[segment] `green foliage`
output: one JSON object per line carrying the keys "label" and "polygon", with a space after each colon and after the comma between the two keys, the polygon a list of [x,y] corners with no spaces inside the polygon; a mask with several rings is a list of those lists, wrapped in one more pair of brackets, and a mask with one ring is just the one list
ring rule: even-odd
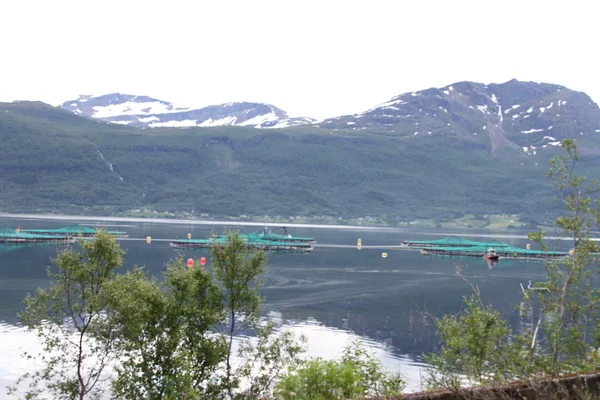
{"label": "green foliage", "polygon": [[[592,230],[597,229],[600,221],[600,189],[597,180],[588,181],[587,177],[574,175],[580,158],[576,142],[572,140],[564,140],[562,146],[568,155],[554,157],[551,163],[551,168],[548,173],[559,193],[559,199],[566,209],[566,213],[555,220],[559,236],[571,239],[573,246],[573,254],[567,259],[545,263],[546,275],[545,282],[538,283],[534,290],[525,293],[525,300],[528,308],[537,312],[532,315],[532,326],[539,327],[541,334],[533,335],[531,362],[544,372],[553,374],[569,371],[584,371],[599,367],[597,349],[600,344],[600,290],[597,286],[599,276],[596,261],[596,255],[600,249],[597,243],[591,240]],[[529,237],[545,247],[543,232],[529,234]]]}
{"label": "green foliage", "polygon": [[215,244],[212,249],[212,264],[214,268],[215,277],[223,292],[224,298],[224,307],[226,315],[226,324],[221,333],[221,338],[226,348],[226,361],[225,384],[230,398],[234,397],[234,391],[239,385],[239,377],[233,372],[231,359],[233,341],[234,337],[248,329],[253,330],[257,328],[260,315],[260,309],[261,299],[259,293],[260,284],[259,277],[265,270],[266,257],[263,251],[248,251],[238,232],[228,234],[228,241],[226,245],[222,246]]}
{"label": "green foliage", "polygon": [[[600,345],[600,291],[598,287],[599,271],[596,264],[599,247],[591,238],[592,231],[598,229],[600,218],[600,188],[596,180],[590,181],[585,177],[575,175],[575,169],[580,159],[576,142],[572,140],[564,140],[562,146],[568,154],[553,158],[548,174],[558,191],[560,200],[567,212],[556,219],[557,235],[571,241],[574,249],[569,257],[545,263],[545,280],[527,287],[521,286],[523,291],[523,302],[520,308],[522,319],[529,317],[529,328],[514,334],[494,310],[484,306],[479,297],[465,300],[465,312],[457,318],[446,316],[436,321],[442,346],[439,354],[428,355],[426,359],[432,367],[429,384],[434,387],[457,389],[464,383],[486,385],[500,383],[517,378],[525,379],[539,375],[557,375],[563,373],[578,373],[596,370],[600,365],[600,355],[597,349]],[[543,249],[548,249],[544,232],[533,232],[528,237],[539,243]],[[471,285],[478,297],[478,287]]]}
{"label": "green foliage", "polygon": [[406,384],[400,375],[384,372],[380,363],[373,354],[362,348],[359,342],[355,342],[350,346],[346,347],[340,361],[331,361],[318,358],[306,361],[283,377],[277,386],[277,394],[284,399],[313,400],[358,399],[370,396],[386,396],[400,394]]}
{"label": "green foliage", "polygon": [[511,329],[498,313],[491,308],[483,305],[477,297],[464,297],[465,310],[458,316],[447,315],[435,321],[438,329],[437,334],[442,344],[439,354],[434,353],[426,355],[425,360],[431,366],[427,380],[428,386],[434,388],[460,388],[463,383],[482,385],[487,385],[501,383],[514,378],[521,371],[523,354],[520,350],[520,342],[517,337],[512,335]]}
{"label": "green foliage", "polygon": [[106,312],[106,304],[105,288],[114,278],[114,271],[121,267],[123,252],[113,237],[101,231],[90,241],[78,241],[84,253],[79,253],[70,248],[60,251],[53,261],[58,269],[56,273],[49,267],[48,276],[54,283],[47,289],[38,289],[35,295],[28,295],[25,300],[26,310],[19,316],[30,331],[35,330],[43,345],[43,355],[24,354],[28,359],[36,359],[42,363],[42,369],[32,374],[25,374],[18,382],[16,386],[10,389],[10,393],[17,393],[19,384],[24,381],[28,381],[30,385],[26,393],[26,398],[34,398],[47,390],[56,399],[72,399],[95,398],[99,396],[103,389],[101,385],[103,374],[111,362],[117,358],[118,354],[114,332],[116,326],[111,314]]}
{"label": "green foliage", "polygon": [[257,340],[247,340],[240,345],[239,356],[243,361],[242,365],[236,370],[236,375],[242,380],[246,381],[246,388],[239,391],[235,394],[235,399],[253,399],[267,397],[273,394],[276,385],[283,373],[298,366],[301,362],[300,355],[305,352],[306,339],[303,335],[298,338],[290,331],[284,331],[278,334],[273,333],[273,324],[269,323],[257,329]]}
{"label": "green foliage", "polygon": [[218,364],[225,358],[226,349],[221,340],[214,336],[212,327],[223,319],[222,294],[208,273],[202,268],[187,268],[181,257],[168,264],[162,288],[154,279],[149,279],[142,270],[136,269],[114,279],[107,291],[111,302],[110,306],[115,312],[119,324],[121,337],[120,345],[123,351],[123,361],[115,368],[119,375],[113,382],[113,392],[119,399],[181,399],[214,398],[220,391],[219,383],[215,376]]}
{"label": "green foliage", "polygon": [[[101,231],[92,241],[81,241],[83,255],[70,249],[60,252],[55,260],[59,273],[48,271],[55,282],[49,290],[39,289],[37,294],[26,298],[26,310],[21,317],[30,329],[37,331],[44,345],[40,360],[45,364],[42,371],[24,376],[9,393],[17,393],[21,383],[29,382],[26,398],[49,394],[58,399],[98,398],[104,389],[100,384],[107,368],[114,369],[116,376],[112,381],[112,394],[118,399],[217,399],[221,398],[253,399],[263,395],[270,396],[279,377],[284,371],[297,365],[304,350],[304,338],[298,341],[291,332],[274,333],[273,324],[259,325],[261,299],[258,294],[260,276],[264,271],[266,259],[263,252],[249,252],[238,233],[231,233],[227,246],[213,248],[214,274],[199,266],[187,268],[181,257],[169,263],[162,283],[148,276],[142,268],[136,268],[118,276],[113,270],[121,266],[123,253],[113,237]],[[232,357],[234,336],[245,335],[240,340],[239,354],[243,361],[237,368],[233,367]],[[254,340],[247,337],[252,331],[258,334]]]}

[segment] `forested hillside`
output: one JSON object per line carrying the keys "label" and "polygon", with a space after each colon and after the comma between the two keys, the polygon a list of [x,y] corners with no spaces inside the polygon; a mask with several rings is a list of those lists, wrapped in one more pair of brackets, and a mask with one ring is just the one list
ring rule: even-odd
{"label": "forested hillside", "polygon": [[[3,148],[0,163],[0,212],[45,212],[112,213],[144,207],[161,211],[182,211],[213,216],[306,216],[325,215],[339,218],[378,217],[392,224],[426,218],[441,221],[468,214],[519,214],[529,221],[542,222],[550,220],[556,207],[552,200],[553,190],[545,177],[549,158],[556,153],[556,146],[548,146],[534,156],[517,146],[507,145],[492,151],[494,135],[466,135],[436,134],[405,135],[378,129],[344,129],[310,125],[280,129],[263,130],[243,127],[177,128],[140,129],[87,119],[58,108],[35,102],[0,103],[0,142]],[[581,136],[584,172],[599,175],[595,132],[587,128]],[[555,129],[553,139],[560,140],[560,131]]]}

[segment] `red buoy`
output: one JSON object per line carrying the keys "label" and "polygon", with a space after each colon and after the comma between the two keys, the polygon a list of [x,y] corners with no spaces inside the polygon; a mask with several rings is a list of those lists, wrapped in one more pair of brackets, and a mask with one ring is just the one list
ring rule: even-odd
{"label": "red buoy", "polygon": [[200,262],[200,263],[203,267],[206,263],[206,259],[205,257],[201,257]]}
{"label": "red buoy", "polygon": [[188,268],[192,268],[194,264],[194,260],[191,258],[187,260],[187,264]]}

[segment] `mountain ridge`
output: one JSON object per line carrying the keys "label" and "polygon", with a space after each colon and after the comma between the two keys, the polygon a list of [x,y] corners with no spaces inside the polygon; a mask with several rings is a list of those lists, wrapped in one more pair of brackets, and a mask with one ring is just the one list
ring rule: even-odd
{"label": "mountain ridge", "polygon": [[[3,156],[0,160],[0,210],[18,212],[60,210],[79,213],[112,213],[139,208],[215,216],[264,215],[303,216],[327,215],[333,218],[376,217],[391,224],[418,219],[447,220],[461,215],[518,214],[531,221],[550,223],[560,206],[553,199],[553,186],[544,178],[549,158],[560,153],[560,141],[575,137],[582,155],[580,162],[584,175],[600,176],[599,109],[585,94],[554,85],[510,81],[496,86],[466,82],[400,95],[363,113],[281,129],[256,129],[251,125],[143,129],[91,118],[38,102],[0,103],[0,140],[3,144]],[[168,108],[169,104],[155,103],[156,107]],[[132,115],[140,115],[139,109],[130,109]],[[182,111],[173,106],[171,115]],[[140,109],[149,115],[154,109]]]}
{"label": "mountain ridge", "polygon": [[239,102],[214,105],[196,109],[175,106],[171,103],[147,96],[126,95],[115,93],[99,96],[80,96],[77,100],[64,102],[61,107],[77,114],[113,123],[145,128],[176,127],[247,126],[258,128],[281,128],[300,126],[329,129],[332,133],[340,130],[369,131],[403,136],[432,135],[460,136],[471,142],[477,143],[482,136],[488,137],[491,143],[491,154],[520,151],[531,156],[550,147],[557,146],[563,138],[580,138],[589,145],[583,151],[600,152],[600,141],[597,136],[582,138],[600,132],[600,109],[585,93],[574,91],[560,85],[538,82],[529,82],[513,79],[506,82],[485,84],[469,81],[461,81],[439,88],[434,87],[414,92],[403,93],[366,111],[317,121],[311,118],[290,118],[286,112],[272,105],[261,103]]}
{"label": "mountain ridge", "polygon": [[331,130],[370,130],[407,136],[414,135],[458,135],[466,138],[481,135],[489,136],[492,143],[492,153],[499,151],[502,147],[521,148],[523,152],[532,155],[550,146],[557,146],[560,141],[553,136],[558,136],[562,139],[594,135],[593,139],[587,136],[584,141],[599,145],[596,133],[600,133],[600,109],[585,93],[573,91],[561,85],[532,82],[522,82],[514,79],[501,84],[485,84],[467,81],[459,82],[439,88],[431,88],[420,91],[403,93],[367,111],[323,120],[316,125]]}
{"label": "mountain ridge", "polygon": [[133,126],[141,128],[172,127],[242,126],[251,126],[257,128],[279,128],[313,123],[314,119],[306,117],[291,117],[284,111],[270,104],[245,102],[232,102],[198,108],[178,107],[169,102],[150,97],[116,93],[97,96],[80,95],[78,99],[67,101],[59,106],[76,114],[113,123]]}

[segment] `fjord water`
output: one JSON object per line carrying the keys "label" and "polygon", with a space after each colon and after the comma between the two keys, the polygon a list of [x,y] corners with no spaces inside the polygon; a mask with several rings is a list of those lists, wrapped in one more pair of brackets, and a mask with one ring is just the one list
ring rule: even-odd
{"label": "fjord water", "polygon": [[[314,251],[308,254],[270,254],[262,294],[265,298],[264,313],[283,327],[289,327],[309,337],[309,356],[336,358],[345,345],[358,338],[372,348],[389,369],[401,369],[408,377],[412,389],[419,388],[420,356],[436,348],[435,328],[425,313],[437,316],[461,310],[462,296],[471,294],[471,288],[456,275],[456,267],[460,267],[464,275],[481,289],[483,297],[515,325],[520,321],[515,309],[521,298],[520,285],[543,278],[543,266],[541,262],[502,260],[493,266],[482,259],[423,256],[418,251],[393,248],[405,240],[434,239],[447,235],[462,235],[458,232],[425,231],[414,229],[330,229],[322,227],[293,227],[288,230],[292,235],[313,237],[318,241]],[[0,355],[0,390],[30,367],[19,358],[23,345],[30,346],[32,342],[18,322],[17,313],[23,309],[23,297],[38,287],[47,285],[46,268],[61,246],[0,246]],[[210,256],[207,252],[175,250],[169,247],[169,239],[183,239],[191,232],[193,238],[206,238],[211,233],[222,233],[229,229],[238,229],[243,232],[257,231],[258,227],[185,224],[154,223],[141,220],[93,223],[86,220],[85,225],[101,225],[110,230],[126,231],[130,237],[118,241],[126,252],[124,269],[144,265],[150,273],[160,277],[165,269],[165,263],[178,255],[188,258],[207,257],[210,269]],[[70,220],[54,221],[31,219],[0,218],[0,226],[31,228],[58,228],[75,222]],[[491,238],[484,233],[462,232],[471,239],[485,241],[498,240],[525,247],[524,232],[511,236]],[[355,248],[358,238],[362,239],[363,249],[359,251]],[[146,236],[152,236],[151,244],[146,243]]]}

